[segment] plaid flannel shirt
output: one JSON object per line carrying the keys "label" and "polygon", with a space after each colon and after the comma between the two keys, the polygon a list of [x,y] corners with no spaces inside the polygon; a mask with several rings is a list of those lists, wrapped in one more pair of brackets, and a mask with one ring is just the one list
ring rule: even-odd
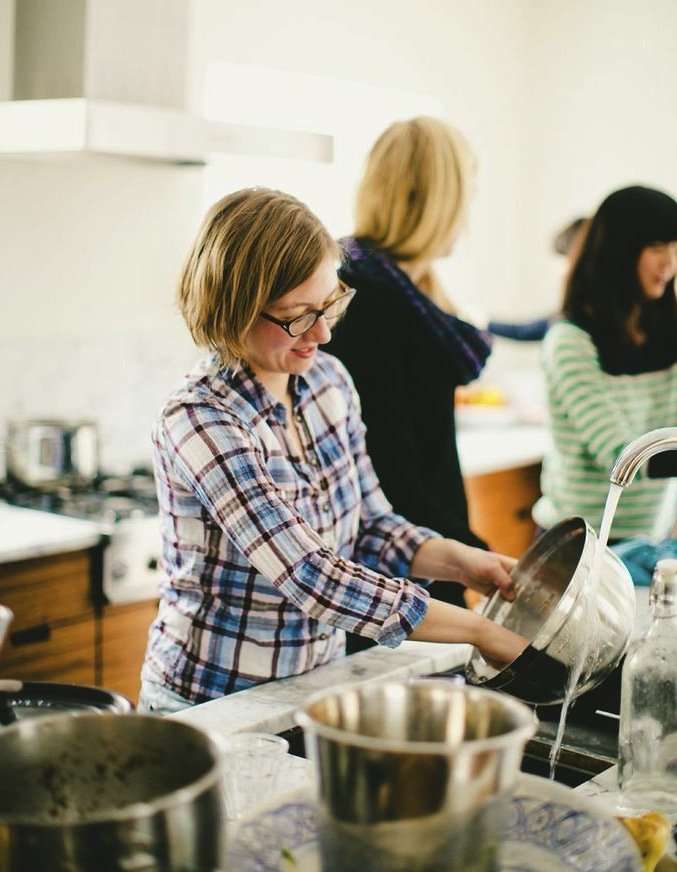
{"label": "plaid flannel shirt", "polygon": [[429,594],[417,583],[405,577],[416,549],[436,532],[415,526],[391,511],[366,454],[358,397],[341,362],[320,352],[308,374],[292,377],[292,399],[305,456],[300,458],[288,432],[286,408],[267,392],[244,364],[221,368],[215,355],[205,358],[166,403],[154,432],[154,461],[161,515],[163,579],[158,617],[152,625],[142,677],[162,684],[197,703],[276,678],[298,674],[343,655],[346,630],[368,636],[387,646],[396,647],[423,620]]}

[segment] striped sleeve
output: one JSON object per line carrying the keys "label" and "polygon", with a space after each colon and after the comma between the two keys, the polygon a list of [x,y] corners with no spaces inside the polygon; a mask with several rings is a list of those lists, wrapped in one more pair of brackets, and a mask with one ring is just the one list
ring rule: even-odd
{"label": "striped sleeve", "polygon": [[566,430],[571,429],[573,439],[583,446],[598,468],[606,472],[611,468],[623,446],[636,436],[623,414],[622,409],[608,389],[608,382],[601,368],[597,351],[590,337],[586,332],[572,324],[561,322],[552,326],[544,341],[543,355],[546,378],[552,399],[557,403],[567,423],[554,437],[566,438]]}

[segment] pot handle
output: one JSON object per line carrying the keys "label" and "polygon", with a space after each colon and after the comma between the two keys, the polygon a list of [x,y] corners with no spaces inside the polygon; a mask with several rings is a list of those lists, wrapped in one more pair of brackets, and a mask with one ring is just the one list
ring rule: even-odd
{"label": "pot handle", "polygon": [[0,648],[1,648],[9,626],[13,618],[13,612],[8,608],[0,604]]}

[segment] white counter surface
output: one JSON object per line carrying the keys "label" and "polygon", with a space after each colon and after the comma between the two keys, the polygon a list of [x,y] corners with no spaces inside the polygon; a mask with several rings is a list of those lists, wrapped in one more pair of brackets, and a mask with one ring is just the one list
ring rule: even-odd
{"label": "white counter surface", "polygon": [[0,563],[29,559],[89,548],[98,544],[101,539],[101,530],[99,525],[89,521],[74,519],[34,510],[12,506],[0,502]]}
{"label": "white counter surface", "polygon": [[451,669],[464,663],[470,650],[469,645],[406,641],[395,649],[376,647],[347,656],[298,676],[274,681],[187,709],[171,716],[207,730],[223,733],[247,731],[282,732],[295,726],[294,714],[313,692],[344,684],[391,678],[403,678]]}
{"label": "white counter surface", "polygon": [[460,428],[457,433],[457,442],[462,471],[465,476],[482,475],[512,468],[527,466],[541,462],[551,443],[548,428],[542,425],[522,424],[514,424],[506,426],[493,426]]}

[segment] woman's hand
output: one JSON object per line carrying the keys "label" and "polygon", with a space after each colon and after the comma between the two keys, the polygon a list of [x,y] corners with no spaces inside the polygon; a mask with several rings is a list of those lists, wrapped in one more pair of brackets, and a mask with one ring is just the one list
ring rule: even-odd
{"label": "woman's hand", "polygon": [[466,586],[484,595],[491,595],[497,588],[505,599],[511,600],[515,597],[514,582],[509,573],[517,561],[513,558],[500,554],[465,545],[454,540],[446,539],[429,539],[420,546],[413,559],[410,572],[414,576],[420,578],[430,578],[460,582]]}

